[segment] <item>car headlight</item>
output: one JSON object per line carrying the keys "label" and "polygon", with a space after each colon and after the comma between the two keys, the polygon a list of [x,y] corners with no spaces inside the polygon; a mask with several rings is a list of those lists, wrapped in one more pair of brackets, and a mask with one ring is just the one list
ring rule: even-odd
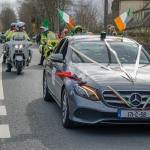
{"label": "car headlight", "polygon": [[100,98],[100,93],[99,95],[98,90],[85,85],[76,85],[75,88],[75,93],[79,95],[80,96],[93,101],[98,101]]}

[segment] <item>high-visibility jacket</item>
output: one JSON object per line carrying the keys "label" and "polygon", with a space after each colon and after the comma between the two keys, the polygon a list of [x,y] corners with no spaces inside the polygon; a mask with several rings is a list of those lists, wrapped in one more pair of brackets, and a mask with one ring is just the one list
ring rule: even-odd
{"label": "high-visibility jacket", "polygon": [[24,33],[26,39],[29,40],[30,40],[30,39],[26,32],[25,31],[23,32],[16,32],[14,29],[13,32],[12,30],[6,38],[7,40],[11,40],[12,38],[13,33],[19,33],[17,34],[21,33]]}
{"label": "high-visibility jacket", "polygon": [[51,31],[49,31],[47,35],[48,40],[56,40],[56,38],[55,34]]}
{"label": "high-visibility jacket", "polygon": [[9,29],[5,32],[4,36],[7,37],[11,30]]}
{"label": "high-visibility jacket", "polygon": [[41,36],[40,44],[45,45],[46,45],[47,41],[47,37],[48,31],[44,32],[43,33]]}

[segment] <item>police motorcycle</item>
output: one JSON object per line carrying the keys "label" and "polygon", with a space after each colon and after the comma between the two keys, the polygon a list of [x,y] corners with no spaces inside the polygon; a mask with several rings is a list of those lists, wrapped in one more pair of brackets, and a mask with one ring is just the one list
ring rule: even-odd
{"label": "police motorcycle", "polygon": [[9,49],[8,45],[4,44],[3,49],[3,53],[2,51],[3,55],[3,63],[5,63],[7,58],[8,58],[9,54]]}
{"label": "police motorcycle", "polygon": [[9,48],[7,60],[7,68],[11,70],[12,67],[17,70],[17,75],[20,75],[22,70],[27,66],[29,66],[30,61],[31,63],[32,53],[31,55],[32,51],[30,49],[31,44],[32,46],[32,42],[28,41],[24,33],[22,32],[15,32],[14,34],[13,32],[12,39],[10,41],[6,42],[6,46],[10,47]]}
{"label": "police motorcycle", "polygon": [[[2,51],[3,55],[3,63],[5,63],[7,58],[8,58],[9,53],[7,52],[9,52],[9,48],[8,45],[4,44],[3,49],[3,53]],[[2,39],[5,40],[4,43],[6,42],[6,37],[4,36],[2,36]]]}
{"label": "police motorcycle", "polygon": [[51,55],[54,50],[57,46],[59,42],[59,41],[55,39],[56,40],[48,40],[46,45],[44,49],[44,56],[46,60],[50,54]]}

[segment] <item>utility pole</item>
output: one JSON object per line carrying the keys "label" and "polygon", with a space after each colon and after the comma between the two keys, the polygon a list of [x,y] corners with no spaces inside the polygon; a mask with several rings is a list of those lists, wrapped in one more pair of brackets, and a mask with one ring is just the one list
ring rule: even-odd
{"label": "utility pole", "polygon": [[104,0],[105,4],[104,9],[104,30],[107,34],[107,30],[108,18],[108,0]]}

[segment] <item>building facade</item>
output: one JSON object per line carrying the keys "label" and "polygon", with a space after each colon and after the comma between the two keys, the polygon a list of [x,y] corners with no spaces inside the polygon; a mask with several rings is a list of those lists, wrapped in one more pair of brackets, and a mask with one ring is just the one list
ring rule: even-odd
{"label": "building facade", "polygon": [[150,0],[120,0],[119,7],[119,14],[121,14],[128,10],[130,7],[131,13],[129,17],[129,19],[130,21],[133,17],[133,12],[134,12],[143,8],[146,4],[150,2]]}

